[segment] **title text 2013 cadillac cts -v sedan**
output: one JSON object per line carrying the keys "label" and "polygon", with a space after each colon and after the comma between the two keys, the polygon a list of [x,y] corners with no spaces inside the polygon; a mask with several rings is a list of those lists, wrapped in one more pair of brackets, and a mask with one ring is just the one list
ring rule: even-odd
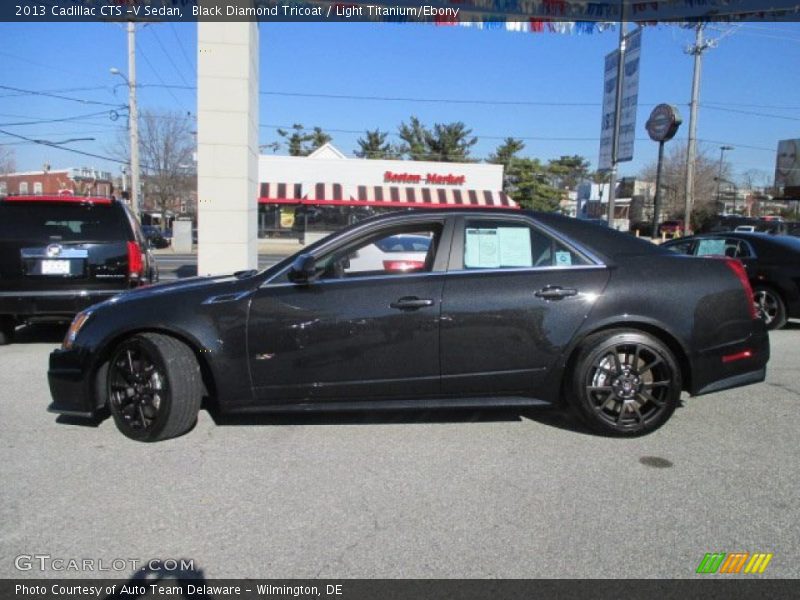
{"label": "title text 2013 cadillac cts -v sedan", "polygon": [[[197,278],[125,292],[76,316],[61,347],[50,356],[51,412],[90,418],[107,406],[121,432],[138,441],[157,441],[180,435],[192,428],[204,397],[220,412],[381,408],[519,406],[568,403],[592,429],[606,434],[637,435],[655,430],[671,416],[684,389],[694,396],[763,380],[769,355],[768,334],[755,309],[748,279],[740,263],[733,259],[706,260],[679,255],[611,229],[560,216],[519,211],[475,210],[402,212],[366,220],[327,238],[263,272],[247,271],[224,277]],[[408,234],[429,240],[423,261],[358,261],[359,253],[388,237]]]}

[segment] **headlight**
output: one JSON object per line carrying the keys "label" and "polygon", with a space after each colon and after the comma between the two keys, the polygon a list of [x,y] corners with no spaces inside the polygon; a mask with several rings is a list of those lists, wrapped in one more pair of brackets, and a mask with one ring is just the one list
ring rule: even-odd
{"label": "headlight", "polygon": [[72,346],[79,332],[88,319],[91,315],[93,311],[87,310],[79,313],[76,316],[73,320],[67,332],[63,341],[62,346],[65,349],[70,349]]}

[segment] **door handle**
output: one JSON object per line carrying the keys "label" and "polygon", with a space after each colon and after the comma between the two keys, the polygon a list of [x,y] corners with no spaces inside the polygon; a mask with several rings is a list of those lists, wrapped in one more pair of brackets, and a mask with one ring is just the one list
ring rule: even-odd
{"label": "door handle", "polygon": [[390,304],[391,308],[403,310],[414,310],[425,307],[433,306],[434,302],[432,299],[423,299],[410,296],[401,298]]}
{"label": "door handle", "polygon": [[536,292],[534,296],[548,300],[559,300],[570,296],[574,296],[578,294],[578,290],[573,288],[563,288],[559,286],[546,286],[546,287]]}

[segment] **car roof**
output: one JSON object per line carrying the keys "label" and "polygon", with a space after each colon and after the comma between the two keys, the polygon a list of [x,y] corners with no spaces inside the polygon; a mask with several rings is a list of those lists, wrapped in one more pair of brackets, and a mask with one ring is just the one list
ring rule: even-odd
{"label": "car roof", "polygon": [[637,238],[629,233],[617,231],[604,224],[600,224],[558,214],[510,208],[476,207],[474,208],[442,209],[415,209],[407,211],[400,211],[371,217],[358,222],[352,228],[363,227],[373,223],[400,221],[413,218],[460,216],[464,217],[525,216],[577,243],[603,258],[612,260],[621,256],[627,256],[657,254],[671,254],[671,252],[643,238]]}
{"label": "car roof", "polygon": [[93,196],[79,196],[68,194],[51,194],[47,195],[15,195],[2,198],[4,202],[41,202],[74,203],[111,204],[113,200],[109,197]]}

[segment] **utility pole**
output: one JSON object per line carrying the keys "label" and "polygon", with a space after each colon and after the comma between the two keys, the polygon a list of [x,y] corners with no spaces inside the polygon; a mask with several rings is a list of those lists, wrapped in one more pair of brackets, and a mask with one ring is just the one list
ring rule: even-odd
{"label": "utility pole", "polygon": [[722,178],[723,170],[724,153],[727,151],[736,149],[732,146],[724,145],[720,147],[720,154],[719,171],[717,179],[716,201],[718,208],[720,203],[720,183]]}
{"label": "utility pole", "polygon": [[130,197],[131,209],[135,218],[140,218],[139,211],[139,182],[140,174],[139,151],[138,114],[136,86],[136,31],[134,21],[129,21],[128,26],[128,76],[127,81],[129,89],[129,122],[131,169],[131,188]]}
{"label": "utility pole", "polygon": [[[622,116],[622,98],[624,91],[624,76],[625,56],[627,44],[626,35],[627,25],[624,19],[624,13],[621,13],[617,74],[617,84],[615,104],[615,116],[614,129],[612,138],[611,165],[609,183],[608,214],[608,222],[610,227],[614,228],[616,189],[618,169],[618,160],[620,136],[620,123]],[[621,4],[621,11],[624,11],[624,4]]]}
{"label": "utility pole", "polygon": [[695,44],[687,49],[687,53],[694,56],[694,70],[692,90],[692,98],[690,107],[689,134],[687,154],[687,163],[685,189],[684,235],[688,234],[691,229],[691,213],[694,200],[694,174],[696,158],[696,151],[697,142],[696,138],[697,118],[700,89],[702,65],[702,56],[705,51],[714,46],[714,41],[704,41],[704,23],[697,23]]}

